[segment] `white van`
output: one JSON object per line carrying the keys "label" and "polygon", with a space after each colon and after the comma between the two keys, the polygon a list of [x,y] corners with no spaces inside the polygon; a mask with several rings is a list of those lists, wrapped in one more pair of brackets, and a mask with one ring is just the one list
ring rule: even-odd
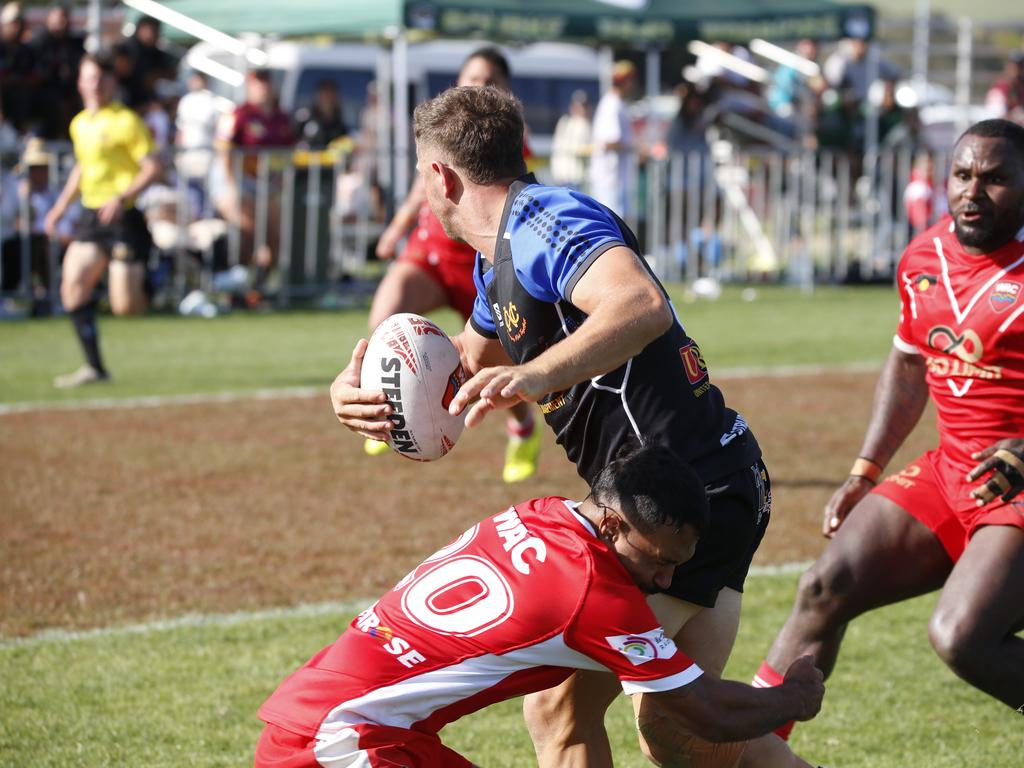
{"label": "white van", "polygon": [[[261,46],[267,57],[266,68],[271,70],[282,108],[289,113],[309,104],[317,83],[325,79],[334,80],[343,100],[345,123],[354,128],[359,125],[359,114],[367,101],[367,86],[386,72],[390,63],[390,52],[381,46],[355,43],[321,45],[305,42],[279,41]],[[540,155],[548,154],[556,121],[567,109],[573,90],[584,90],[595,104],[599,95],[599,55],[593,50],[582,46],[554,43],[541,43],[518,48],[498,46],[509,60],[512,71],[512,90],[522,100],[533,151]],[[489,44],[481,41],[458,41],[444,40],[409,45],[407,57],[411,107],[455,84],[460,66],[472,52]],[[213,79],[210,86],[217,92],[238,101],[242,95],[241,86],[245,61],[206,43],[199,43],[191,48],[182,61],[182,67],[210,70],[210,64],[236,85]]]}

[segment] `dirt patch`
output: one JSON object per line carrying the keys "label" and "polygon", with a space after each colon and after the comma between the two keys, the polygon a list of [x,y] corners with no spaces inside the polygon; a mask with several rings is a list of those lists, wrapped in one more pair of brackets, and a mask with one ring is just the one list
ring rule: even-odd
{"label": "dirt patch", "polygon": [[[539,476],[514,488],[499,482],[504,430],[499,418],[464,436],[453,455],[433,464],[419,464],[390,455],[371,459],[363,454],[361,443],[336,424],[325,398],[95,411],[31,413],[4,416],[0,424],[0,635],[23,635],[48,627],[84,628],[193,612],[218,612],[373,596],[394,583],[432,548],[439,547],[480,518],[524,498],[550,494],[581,495],[586,489],[547,431]],[[729,404],[743,412],[761,441],[773,477],[776,512],[756,562],[774,563],[811,558],[821,550],[820,511],[858,449],[869,412],[874,374],[837,375],[727,381],[724,386]],[[935,441],[933,419],[927,415],[902,456],[908,458]]]}

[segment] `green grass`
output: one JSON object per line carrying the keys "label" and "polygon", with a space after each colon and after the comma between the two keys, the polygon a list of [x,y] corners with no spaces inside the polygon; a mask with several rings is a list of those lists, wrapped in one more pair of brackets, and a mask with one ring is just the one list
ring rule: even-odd
{"label": "green grass", "polygon": [[[61,641],[49,640],[0,647],[0,766],[75,765],[83,768],[120,765],[171,766],[236,766],[248,764],[260,727],[254,712],[282,678],[341,631],[349,617],[340,615],[272,618]],[[849,630],[838,669],[830,682],[824,710],[815,722],[797,728],[793,743],[803,755],[820,763],[847,768],[951,768],[965,766],[1008,768],[1019,766],[1024,749],[1024,719],[955,679],[929,651],[925,626],[935,597],[928,597],[861,617]],[[511,701],[459,721],[443,732],[444,741],[485,767],[524,766],[534,762],[521,720],[519,701]],[[727,675],[748,680],[789,607],[795,585],[795,576],[756,576],[749,581],[742,630]],[[623,696],[610,713],[608,724],[619,766],[645,766],[634,744],[631,710]]]}
{"label": "green grass", "polygon": [[[102,318],[100,324],[104,357],[115,378],[113,384],[64,392],[52,388],[53,375],[75,369],[81,362],[79,347],[67,318],[0,323],[0,402],[52,401],[246,391],[260,389],[327,385],[348,360],[354,341],[366,332],[366,312],[350,310],[337,312],[238,313],[212,320],[161,315],[132,318]],[[718,302],[686,302],[676,290],[677,309],[688,331],[698,340],[713,371],[725,367],[847,363],[882,360],[888,350],[897,315],[897,298],[891,288],[821,289],[809,297],[787,288],[761,287],[755,301],[742,301],[739,289],[729,289]],[[456,315],[446,311],[437,317],[449,332],[460,328]]]}

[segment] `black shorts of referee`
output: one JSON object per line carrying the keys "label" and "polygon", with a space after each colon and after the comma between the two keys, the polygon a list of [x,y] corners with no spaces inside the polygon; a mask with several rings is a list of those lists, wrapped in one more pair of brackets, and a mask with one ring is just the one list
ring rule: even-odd
{"label": "black shorts of referee", "polygon": [[117,220],[105,226],[99,221],[97,209],[84,208],[76,226],[73,238],[74,242],[89,243],[96,243],[112,260],[145,263],[152,247],[152,239],[144,215],[132,206],[125,210]]}

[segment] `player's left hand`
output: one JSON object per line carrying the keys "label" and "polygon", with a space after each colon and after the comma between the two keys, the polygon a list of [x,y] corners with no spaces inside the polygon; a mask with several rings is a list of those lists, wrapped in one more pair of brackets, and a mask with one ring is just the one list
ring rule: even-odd
{"label": "player's left hand", "polygon": [[113,198],[99,208],[97,212],[97,217],[99,221],[103,226],[107,226],[116,221],[123,215],[124,209],[124,199],[119,195]]}
{"label": "player's left hand", "polygon": [[977,501],[978,506],[983,506],[998,498],[1008,502],[1024,490],[1024,439],[1004,439],[981,451],[972,454],[972,458],[981,461],[967,474],[967,481],[973,482],[988,474],[988,479],[970,493]]}
{"label": "player's left hand", "polygon": [[476,399],[466,416],[465,423],[467,427],[476,427],[490,411],[509,408],[522,401],[535,402],[546,393],[542,377],[532,372],[527,364],[518,366],[499,366],[482,369],[462,386],[450,405],[449,412],[453,415],[457,415]]}

